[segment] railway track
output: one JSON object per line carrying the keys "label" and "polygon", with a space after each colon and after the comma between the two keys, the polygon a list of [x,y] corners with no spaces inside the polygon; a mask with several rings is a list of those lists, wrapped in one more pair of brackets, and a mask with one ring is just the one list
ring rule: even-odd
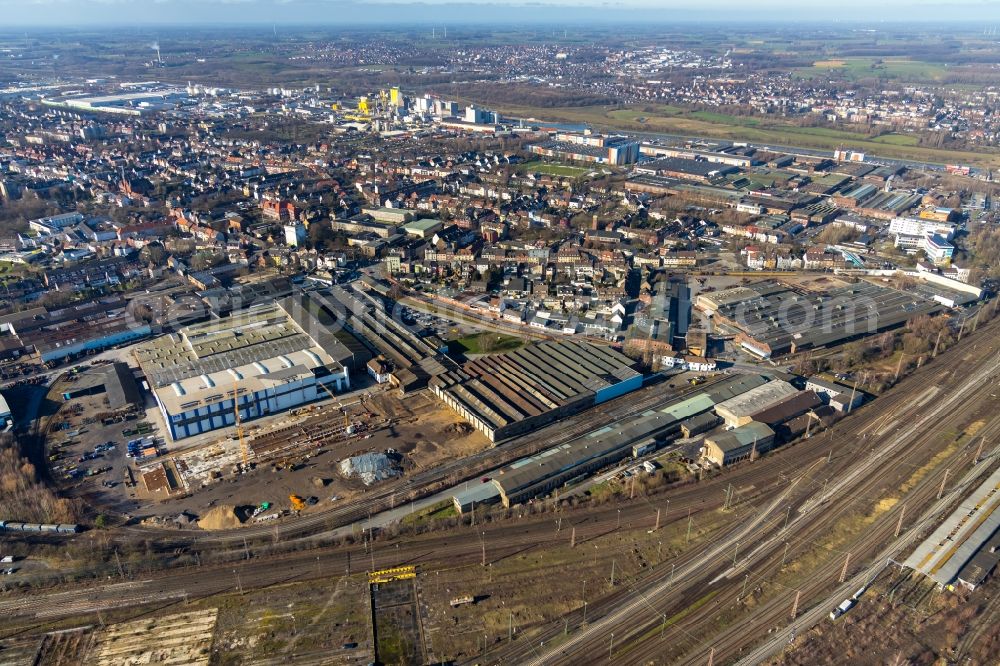
{"label": "railway track", "polygon": [[[995,466],[1000,458],[1000,446],[990,455],[991,465],[976,465],[969,470],[964,478],[939,500],[933,500],[933,504],[912,527],[898,538],[887,538],[888,545],[871,559],[872,564],[863,570],[825,599],[805,612],[798,623],[800,627],[807,628],[824,619],[832,606],[845,597],[862,582],[874,579],[890,560],[898,558],[900,553],[907,551],[936,526],[942,516],[956,501],[961,499],[979,483],[984,472],[991,466]],[[777,644],[771,639],[758,646],[739,662],[742,666],[754,666],[782,649],[783,644]],[[925,584],[923,579],[918,579],[905,595],[922,591],[921,602],[933,586]],[[936,496],[936,480],[944,475],[939,471],[932,484],[929,479],[923,486],[923,495],[926,501],[931,494]],[[992,436],[1000,433],[1000,422],[993,421],[991,431]],[[778,635],[783,638],[787,630],[782,630]],[[884,524],[881,529],[886,529]]]}
{"label": "railway track", "polygon": [[965,658],[972,658],[969,654],[979,640],[991,630],[1000,625],[1000,595],[995,595],[981,611],[974,627],[964,635],[954,651],[953,658],[953,663],[962,663]]}
{"label": "railway track", "polygon": [[[984,368],[970,377],[955,381],[953,372],[949,378],[960,386],[925,416],[904,426],[895,424],[904,414],[902,408],[914,398],[913,392],[920,387],[919,378],[911,378],[909,391],[900,386],[892,400],[882,401],[882,413],[856,421],[844,432],[830,431],[835,435],[853,435],[853,443],[846,445],[841,467],[829,469],[829,478],[834,479],[852,470],[848,482],[839,483],[838,493],[849,493],[856,499],[878,497],[894,470],[897,476],[908,469],[898,464],[883,464],[891,453],[908,442],[907,451],[923,451],[928,459],[932,456],[938,429],[932,427],[915,441],[912,436],[942,414],[956,422],[975,412],[977,403],[967,401],[997,369],[999,359],[995,353]],[[664,571],[658,575],[653,574],[634,586],[631,593],[647,600],[641,603],[629,602],[625,605],[591,606],[591,617],[602,618],[571,638],[559,641],[557,631],[563,627],[553,628],[539,636],[534,643],[558,644],[550,651],[542,652],[533,645],[519,651],[513,648],[492,661],[510,663],[554,664],[567,663],[595,663],[599,654],[614,655],[611,637],[613,632],[620,651],[636,636],[648,635],[664,617],[698,603],[708,576],[697,577],[689,583],[689,588],[702,590],[701,594],[665,588],[662,579],[669,574]],[[799,523],[808,528],[802,532],[801,544],[812,543],[839,519],[856,508],[853,502],[839,502],[798,518],[789,526],[789,530],[801,529]],[[673,640],[691,640],[685,637],[696,635],[693,630],[706,622],[713,611],[741,594],[744,581],[741,575],[736,584],[727,587],[723,582],[712,603],[686,615],[674,630]],[[754,630],[763,625],[748,628],[742,625],[730,644],[710,645],[691,659],[704,663],[713,646],[719,658],[724,658],[750,640]],[[896,515],[883,519],[864,541],[858,543],[855,563],[878,540],[884,538],[885,524],[894,529]],[[625,663],[639,663],[657,658],[662,650],[654,646],[646,651],[631,651]],[[811,508],[822,506],[834,496],[834,488],[824,480],[822,490],[814,495]],[[785,558],[783,545],[760,552],[765,563],[777,557]],[[893,447],[864,455],[866,448],[883,446],[882,439],[892,437],[895,441]],[[873,429],[887,430],[882,437],[857,439]],[[806,600],[821,588],[815,583],[802,593]],[[768,524],[762,524],[757,538],[765,538]],[[972,454],[964,449],[954,455],[969,458]],[[733,533],[724,538],[729,546],[736,540]],[[856,456],[872,458],[857,466]],[[787,614],[792,606],[790,599],[781,612]],[[925,480],[920,486],[927,494],[929,481]],[[798,502],[808,502],[810,496],[802,495]],[[613,608],[625,608],[623,613],[611,612]],[[686,560],[682,559],[674,565],[685,566]],[[935,484],[940,482],[936,475],[931,475]],[[810,480],[814,490],[817,478]]]}
{"label": "railway track", "polygon": [[124,539],[139,537],[162,541],[165,548],[175,548],[195,545],[207,547],[242,546],[244,540],[264,539],[273,540],[276,531],[280,539],[309,538],[318,533],[365,522],[369,517],[400,504],[427,496],[471,479],[477,479],[485,472],[541,450],[563,443],[597,428],[704,390],[712,384],[703,384],[696,387],[687,387],[666,397],[661,386],[654,385],[594,408],[581,416],[552,424],[529,436],[498,445],[474,455],[450,461],[400,480],[383,484],[362,499],[317,513],[309,513],[284,523],[245,527],[233,530],[208,533],[201,531],[151,528],[143,526],[127,526],[124,530]]}
{"label": "railway track", "polygon": [[[851,595],[860,585],[854,588],[838,585],[840,565],[849,552],[853,562],[885,562],[884,558],[877,556],[886,551],[894,552],[912,543],[915,534],[921,534],[934,525],[933,518],[925,517],[909,528],[899,540],[893,537],[898,520],[898,512],[890,511],[883,514],[863,532],[860,538],[830,554],[824,575],[815,576],[798,587],[796,591],[801,593],[799,608],[805,612],[818,610],[822,619],[830,610],[832,605],[816,599],[826,599],[832,589],[846,588],[843,598]],[[747,644],[748,634],[784,625],[803,627],[806,622],[792,620],[790,614],[795,594],[789,589],[783,594],[777,595],[763,606],[755,608],[751,627],[744,623],[737,623],[712,639],[708,647],[695,648],[677,663],[686,664],[702,663],[712,649],[720,664],[736,657]],[[914,510],[933,501],[945,471],[939,465],[935,472],[928,474],[904,499],[906,506]],[[777,572],[780,567],[778,556],[782,549],[775,549],[754,568],[762,581]],[[828,520],[818,521],[800,540],[800,544],[814,543],[832,523]],[[974,452],[964,448],[946,460],[953,470],[961,464],[971,463]],[[866,483],[864,489],[874,490],[884,480],[880,478]],[[1000,419],[993,422],[993,433],[1000,432]],[[843,518],[849,511],[837,510],[836,519]],[[866,584],[872,577],[861,576]],[[960,494],[957,488],[953,493]]]}
{"label": "railway track", "polygon": [[[789,611],[789,601],[770,600],[757,610],[754,623],[741,623],[698,642],[695,638],[718,606],[730,605],[741,592],[743,577],[722,578],[708,603],[699,604],[708,580],[733,568],[724,561],[712,564],[710,554],[725,560],[733,543],[750,540],[766,543],[784,527],[792,508],[831,493],[830,479],[861,469],[839,492],[870,501],[888,484],[911,469],[887,448],[878,457],[869,450],[890,436],[912,456],[932,457],[939,427],[915,433],[929,418],[907,419],[906,407],[923,399],[930,379],[943,376],[941,404],[925,403],[932,416],[962,420],[979,414],[974,403],[959,404],[994,376],[1000,340],[995,340],[983,371],[959,375],[946,364],[951,350],[942,355],[942,372],[935,365],[923,368],[870,408],[841,422],[824,434],[697,484],[672,491],[665,523],[686,519],[687,512],[715,511],[729,482],[738,487],[729,525],[716,534],[717,543],[692,549],[629,580],[589,606],[591,623],[584,625],[579,611],[570,612],[567,621],[534,629],[529,637],[491,651],[489,663],[591,663],[602,660],[612,628],[625,663],[656,657],[663,651],[655,642],[664,609],[692,609],[666,627],[687,652],[680,658],[703,662],[714,646],[718,660],[732,659]],[[429,566],[470,566],[481,558],[479,534],[475,529],[459,528],[452,532],[389,543],[375,542],[375,553],[366,553],[358,546],[322,549],[219,565],[170,570],[134,583],[147,600],[177,589],[193,598],[232,591],[239,585],[236,570],[248,589],[314,579],[349,568],[386,567],[414,563]],[[566,533],[553,534],[550,517],[506,522],[490,528],[490,560],[565,541]],[[602,407],[566,428],[564,422],[548,427],[530,441],[541,446],[552,446],[555,432],[568,439],[601,423],[666,402],[655,386],[640,397],[634,394]],[[814,502],[812,510],[788,523],[788,531],[804,549],[855,507],[831,497],[827,504]],[[617,508],[568,510],[569,526],[576,526],[579,541],[609,531],[617,518]],[[58,595],[39,593],[0,601],[0,611],[28,620],[28,625],[49,622],[36,614],[42,605],[60,605]],[[320,526],[366,513],[362,502],[358,507],[300,518],[283,536],[310,536]],[[866,540],[858,540],[858,561],[877,548],[897,519],[891,512],[874,523]],[[637,525],[653,525],[656,507],[646,500],[620,503],[623,517]],[[740,571],[765,571],[777,561],[778,546],[770,544],[737,563]],[[229,534],[207,535],[203,543],[217,548],[242,543],[250,528]],[[936,492],[940,472],[932,471],[911,491],[917,503]],[[82,588],[96,605],[114,602],[115,593],[106,584]],[[797,626],[805,626],[830,610],[818,603],[803,612]],[[829,582],[814,581],[802,597],[807,600],[829,589]],[[372,506],[407,487],[405,483],[387,489],[367,505]],[[675,584],[667,564],[689,575]],[[453,472],[473,477],[465,468],[468,461],[456,461]],[[992,418],[982,434],[992,437],[998,426]],[[953,465],[969,452],[961,449],[947,463]],[[994,328],[983,326],[977,338],[990,335]],[[269,525],[258,532],[269,538],[275,530]],[[574,631],[568,639],[558,638],[570,625]],[[176,531],[163,531],[167,537],[178,537]],[[627,606],[635,596],[642,602]],[[917,534],[911,527],[904,536]]]}

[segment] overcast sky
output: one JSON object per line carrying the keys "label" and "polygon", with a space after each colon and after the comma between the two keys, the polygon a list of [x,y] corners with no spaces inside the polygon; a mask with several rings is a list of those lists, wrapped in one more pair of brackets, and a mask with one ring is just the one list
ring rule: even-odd
{"label": "overcast sky", "polygon": [[851,23],[889,21],[1000,21],[1000,0],[411,0],[160,0],[0,0],[0,31],[7,26],[57,26],[131,24],[135,25],[200,24],[293,24],[308,25],[428,23],[463,23],[507,21],[511,23],[613,21],[671,22],[694,21],[772,21],[778,19],[797,21],[834,21]]}

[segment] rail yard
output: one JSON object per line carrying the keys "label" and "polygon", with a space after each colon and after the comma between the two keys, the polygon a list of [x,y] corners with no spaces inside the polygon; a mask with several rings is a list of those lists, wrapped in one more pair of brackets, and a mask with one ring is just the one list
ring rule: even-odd
{"label": "rail yard", "polygon": [[[489,652],[496,663],[580,663],[599,651],[629,661],[665,659],[687,663],[734,659],[776,627],[785,639],[769,641],[754,653],[784,649],[790,632],[802,633],[828,615],[832,602],[881,576],[886,557],[901,558],[920,536],[933,530],[947,505],[968,493],[982,473],[996,464],[996,452],[987,445],[977,466],[972,465],[981,441],[992,441],[1000,427],[988,395],[977,390],[995,379],[1000,362],[1000,344],[991,325],[982,327],[969,341],[984,350],[982,367],[970,373],[958,373],[947,361],[961,355],[961,348],[947,352],[868,408],[810,439],[703,482],[611,507],[561,508],[556,514],[524,515],[477,528],[471,526],[397,540],[387,536],[346,547],[325,548],[222,565],[205,565],[150,578],[2,602],[15,621],[37,627],[58,617],[143,606],[151,597],[188,598],[233,594],[235,568],[244,587],[259,588],[329,575],[356,575],[366,570],[416,563],[418,589],[451,568],[481,568],[484,556],[488,566],[561,546],[604,572],[562,617],[520,628],[513,641],[494,635]],[[620,550],[589,547],[626,528],[647,553],[650,544],[638,536],[657,527],[671,538],[670,554],[643,567],[619,569],[613,588],[608,577]],[[925,375],[934,377],[941,396],[914,415],[908,407],[929,395]],[[689,518],[696,530],[687,547],[676,542],[686,530]],[[936,502],[947,469],[952,482]],[[735,489],[730,507],[723,508],[730,487]],[[218,545],[224,534],[209,537]]]}
{"label": "rail yard", "polygon": [[994,666],[1000,663],[1000,188],[996,10],[889,0],[903,20],[879,20],[886,8],[846,15],[832,0],[766,9],[713,0],[713,8],[592,7],[559,1],[448,4],[283,2],[280,17],[266,17],[268,0],[198,3],[76,0],[46,14],[40,3],[11,3],[0,38],[0,606],[0,666],[126,666],[157,663],[208,666],[619,666]]}

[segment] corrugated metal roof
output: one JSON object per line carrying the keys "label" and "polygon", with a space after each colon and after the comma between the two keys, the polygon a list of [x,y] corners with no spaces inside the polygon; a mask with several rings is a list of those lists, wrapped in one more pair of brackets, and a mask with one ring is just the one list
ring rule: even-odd
{"label": "corrugated metal roof", "polygon": [[707,442],[712,442],[724,452],[729,452],[753,444],[754,441],[763,442],[774,435],[773,430],[765,424],[753,421],[747,424],[726,432],[707,438]]}
{"label": "corrugated metal roof", "polygon": [[939,584],[946,585],[953,582],[962,568],[1000,527],[1000,468],[998,468],[915,550],[905,562],[905,566],[912,568],[926,575]]}
{"label": "corrugated metal roof", "polygon": [[453,498],[463,506],[474,503],[485,503],[496,499],[500,493],[499,489],[494,483],[476,483],[475,485],[455,493]]}
{"label": "corrugated metal roof", "polygon": [[677,420],[680,421],[702,412],[708,411],[714,407],[715,403],[710,396],[704,393],[700,393],[680,403],[666,407],[661,411],[670,415]]}

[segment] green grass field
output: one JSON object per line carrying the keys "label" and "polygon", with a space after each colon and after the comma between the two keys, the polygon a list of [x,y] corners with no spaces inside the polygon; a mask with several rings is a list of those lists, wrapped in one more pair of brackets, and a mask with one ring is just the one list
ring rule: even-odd
{"label": "green grass field", "polygon": [[524,341],[514,336],[487,332],[482,332],[454,340],[449,343],[452,351],[465,354],[475,354],[494,353],[516,349],[523,345]]}
{"label": "green grass field", "polygon": [[567,108],[544,108],[524,106],[502,106],[498,109],[508,116],[533,117],[552,122],[585,123],[600,131],[626,131],[655,132],[738,141],[748,141],[760,145],[778,145],[828,150],[832,151],[842,146],[865,152],[872,156],[942,164],[959,163],[992,168],[1000,166],[1000,151],[955,151],[919,146],[917,136],[891,134],[873,138],[859,132],[821,127],[800,127],[778,118],[745,118],[707,111],[684,111],[675,106],[643,104],[625,107],[591,106]]}
{"label": "green grass field", "polygon": [[920,143],[917,137],[910,135],[888,134],[871,139],[873,142],[899,146],[916,146]]}
{"label": "green grass field", "polygon": [[580,167],[566,164],[535,161],[520,164],[516,170],[521,173],[539,173],[552,176],[573,177],[575,178],[580,177],[594,170],[586,167]]}
{"label": "green grass field", "polygon": [[852,80],[869,77],[890,78],[919,81],[941,81],[947,73],[947,67],[939,64],[902,58],[889,59],[865,58],[844,58],[816,62],[812,66],[795,70],[795,75],[804,78],[827,77],[834,73]]}
{"label": "green grass field", "polygon": [[405,525],[413,525],[445,518],[454,517],[458,515],[457,509],[452,501],[445,500],[424,509],[419,512],[404,516],[401,522]]}

